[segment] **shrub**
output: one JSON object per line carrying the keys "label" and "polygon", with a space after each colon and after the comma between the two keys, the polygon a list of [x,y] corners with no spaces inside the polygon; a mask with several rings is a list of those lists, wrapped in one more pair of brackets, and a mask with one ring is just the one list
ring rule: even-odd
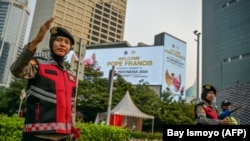
{"label": "shrub", "polygon": [[[103,126],[91,123],[85,123],[77,122],[76,125],[77,128],[80,128],[81,137],[80,137],[79,141],[127,141],[131,139],[129,138],[146,140],[148,141],[153,140],[161,140],[162,138],[162,134],[160,133],[150,134],[139,132],[133,132],[133,131],[118,127],[114,126]],[[0,115],[0,141],[21,141],[22,135],[22,131],[24,122],[24,118],[20,118],[16,115],[9,117],[4,115]]]}

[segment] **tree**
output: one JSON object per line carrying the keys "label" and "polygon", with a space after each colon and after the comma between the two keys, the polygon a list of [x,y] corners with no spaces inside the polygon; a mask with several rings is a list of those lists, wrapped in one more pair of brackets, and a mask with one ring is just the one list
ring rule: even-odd
{"label": "tree", "polygon": [[[161,95],[161,97],[156,94],[153,90],[149,88],[148,84],[144,83],[134,86],[128,82],[119,75],[114,78],[114,84],[115,90],[113,90],[112,103],[111,110],[122,99],[127,90],[129,91],[132,99],[136,106],[143,112],[147,114],[155,116],[155,131],[161,131],[161,125],[164,124],[180,125],[181,124],[194,124],[194,103],[186,103],[182,100],[177,101],[173,101],[170,94],[165,90]],[[98,112],[106,112],[108,105],[108,100],[109,96],[107,92],[108,78],[102,78],[102,72],[94,71],[90,71],[87,76],[84,80],[80,80],[78,84],[77,99],[77,111],[84,113],[84,122],[94,122],[96,116]],[[20,93],[23,88],[26,88],[26,80],[18,79],[12,83],[11,83],[10,87],[5,89],[0,96],[0,113],[6,113],[9,115],[14,114],[18,109],[20,101]],[[149,131],[146,129],[151,129],[151,121],[142,122],[144,123],[145,131]],[[22,105],[25,106],[25,101]]]}
{"label": "tree", "polygon": [[[168,91],[164,91],[161,97],[156,94],[147,84],[142,82],[138,85],[134,86],[130,83],[125,81],[119,74],[115,79],[113,86],[116,88],[113,90],[112,103],[112,108],[117,105],[117,104],[123,97],[127,90],[129,90],[132,99],[135,104],[142,112],[155,116],[155,126],[159,131],[162,124],[171,124],[175,125],[182,124],[193,124],[194,120],[193,119],[193,110],[194,104],[187,104],[184,100],[174,101]],[[106,112],[107,110],[108,98],[108,94],[106,90],[108,83],[108,78],[102,78],[102,75],[90,74],[96,72],[94,71],[88,70],[88,76],[84,81],[79,81],[78,92],[78,97],[77,105],[78,105],[77,109],[84,113],[89,119],[85,119],[86,122],[90,121],[93,122],[98,112]],[[151,125],[151,121],[147,122],[143,122],[146,124]],[[152,128],[149,125],[148,128]]]}
{"label": "tree", "polygon": [[161,105],[159,109],[160,109],[156,116],[160,120],[161,124],[181,125],[190,125],[194,124],[194,104],[192,103],[186,103],[184,100],[180,99],[177,101],[173,100],[173,97],[171,97],[171,93],[167,92],[169,91],[165,91],[162,93],[161,100]]}
{"label": "tree", "polygon": [[[0,113],[2,113],[6,114],[10,116],[14,114],[18,111],[19,105],[21,100],[20,99],[20,94],[22,89],[26,88],[26,85],[27,81],[22,79],[16,79],[16,81],[14,81],[11,83],[9,88],[6,88],[5,93],[1,94],[0,97]],[[25,104],[26,103],[23,103],[23,107]]]}
{"label": "tree", "polygon": [[[108,80],[107,78],[95,77],[96,76],[95,74],[92,78],[89,74],[88,78],[90,79],[85,79],[81,81],[79,81],[78,88],[78,89],[77,110],[84,113],[86,117],[88,118],[84,120],[88,122],[90,121],[94,121],[96,116],[98,112],[105,112],[107,111],[108,101],[109,96],[106,89],[108,84]],[[115,92],[113,89],[112,103],[112,107],[114,107],[121,99],[125,93],[126,91],[132,88],[132,84],[129,83],[124,80],[121,76],[117,76],[116,81],[115,79],[114,87],[116,88]]]}

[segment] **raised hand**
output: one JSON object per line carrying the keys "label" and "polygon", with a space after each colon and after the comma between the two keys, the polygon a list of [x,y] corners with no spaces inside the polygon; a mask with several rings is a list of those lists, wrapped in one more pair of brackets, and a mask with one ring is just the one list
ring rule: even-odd
{"label": "raised hand", "polygon": [[47,32],[50,28],[52,23],[55,19],[56,18],[52,17],[49,19],[42,25],[41,26],[38,33],[34,39],[32,41],[29,46],[29,49],[32,51],[36,48],[38,44],[42,41],[45,36]]}
{"label": "raised hand", "polygon": [[236,108],[237,110],[242,108],[244,106],[242,105],[237,105]]}
{"label": "raised hand", "polygon": [[38,42],[38,43],[42,41],[45,35],[50,28],[51,25],[55,18],[53,17],[52,17],[48,20],[41,26],[39,31],[37,35],[34,39],[33,41]]}

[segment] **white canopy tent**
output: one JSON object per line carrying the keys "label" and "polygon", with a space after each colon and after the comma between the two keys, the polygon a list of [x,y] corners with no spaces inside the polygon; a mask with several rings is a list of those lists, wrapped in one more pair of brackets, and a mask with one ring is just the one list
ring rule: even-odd
{"label": "white canopy tent", "polygon": [[[133,102],[128,91],[126,93],[120,102],[111,110],[110,114],[113,115],[122,115],[123,117],[122,122],[122,126],[128,128],[132,127],[134,125],[136,126],[136,130],[141,131],[142,124],[142,120],[145,119],[152,119],[152,134],[153,132],[154,120],[154,116],[153,116],[146,114],[139,110]],[[98,118],[98,122],[105,119],[107,115],[106,111],[105,113],[98,113],[95,121],[96,123]]]}

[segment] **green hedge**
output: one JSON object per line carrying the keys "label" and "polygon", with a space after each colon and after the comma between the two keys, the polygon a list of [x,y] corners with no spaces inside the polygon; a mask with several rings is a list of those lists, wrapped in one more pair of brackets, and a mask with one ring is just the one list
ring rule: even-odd
{"label": "green hedge", "polygon": [[[148,134],[140,132],[132,132],[131,130],[127,130],[119,127],[113,126],[106,126],[98,125],[91,123],[83,123],[77,122],[76,127],[80,128],[81,132],[81,136],[79,140],[80,141],[128,141],[131,139],[129,138],[138,139],[144,139],[148,141],[153,140],[162,140],[162,133]],[[22,118],[17,117],[16,115],[12,117],[8,117],[3,115],[0,115],[0,141],[21,141],[22,132],[24,119]]]}
{"label": "green hedge", "polygon": [[22,132],[24,119],[22,118],[17,117],[16,115],[12,117],[8,117],[4,115],[0,115],[0,141],[21,141]]}
{"label": "green hedge", "polygon": [[128,140],[130,136],[129,131],[126,130],[118,127],[112,126],[103,126],[90,123],[77,123],[76,126],[81,129],[81,137],[79,141],[124,141]]}

